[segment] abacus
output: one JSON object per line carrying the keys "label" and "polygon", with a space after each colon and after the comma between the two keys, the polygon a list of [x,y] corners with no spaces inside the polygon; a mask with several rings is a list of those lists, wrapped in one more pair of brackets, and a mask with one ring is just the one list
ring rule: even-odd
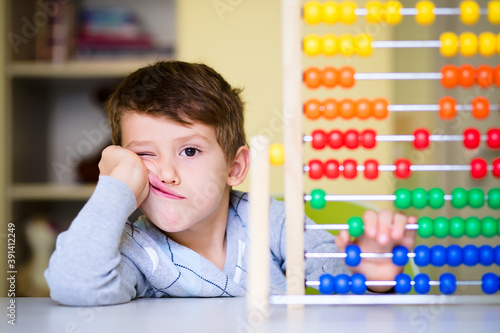
{"label": "abacus", "polygon": [[[432,207],[440,210],[447,201],[456,209],[467,207],[500,209],[500,188],[491,188],[486,192],[479,188],[456,188],[447,194],[441,189],[399,188],[392,194],[356,194],[346,195],[328,194],[319,188],[303,195],[304,172],[312,179],[356,178],[360,171],[367,180],[376,179],[381,172],[393,172],[396,178],[406,179],[415,171],[456,171],[469,172],[472,179],[481,180],[490,173],[496,178],[500,177],[500,159],[494,159],[490,165],[484,158],[473,158],[469,165],[416,165],[406,158],[399,158],[391,165],[382,165],[370,158],[360,165],[353,158],[342,161],[313,159],[303,166],[302,151],[304,145],[310,143],[313,149],[370,149],[382,142],[412,142],[415,149],[424,150],[433,142],[461,141],[466,149],[477,149],[482,141],[491,149],[500,149],[500,128],[492,128],[482,135],[478,129],[469,127],[462,134],[432,135],[424,127],[406,135],[379,135],[372,129],[339,131],[314,130],[310,135],[302,135],[302,117],[312,120],[322,117],[330,120],[335,118],[384,119],[391,112],[437,112],[443,120],[451,120],[460,112],[471,112],[476,119],[486,119],[492,111],[500,111],[500,105],[491,105],[486,97],[476,96],[470,105],[460,105],[451,97],[442,97],[436,104],[408,105],[392,105],[384,98],[354,100],[329,98],[323,101],[316,99],[302,100],[302,88],[352,88],[357,80],[439,80],[446,89],[477,86],[483,88],[500,87],[500,66],[444,66],[439,73],[357,73],[351,65],[338,69],[331,66],[302,68],[301,56],[369,56],[378,48],[438,48],[443,57],[480,55],[490,57],[500,53],[500,34],[485,32],[478,35],[468,32],[458,35],[445,31],[437,41],[376,41],[368,34],[337,36],[333,34],[302,36],[300,27],[303,21],[308,25],[344,23],[351,24],[363,15],[368,23],[398,24],[406,16],[414,16],[418,24],[431,25],[437,15],[458,15],[463,24],[472,25],[484,14],[492,24],[500,24],[500,1],[489,1],[487,8],[482,8],[474,1],[461,1],[458,8],[436,8],[431,1],[419,1],[414,8],[405,8],[397,1],[369,1],[365,8],[358,8],[354,1],[308,1],[302,6],[299,0],[282,0],[283,117],[287,120],[284,129],[284,145],[270,145],[267,137],[253,137],[251,142],[252,160],[250,191],[250,238],[259,240],[251,245],[248,284],[248,307],[264,309],[269,303],[299,306],[306,304],[426,304],[434,302],[439,295],[426,295],[435,285],[443,296],[453,294],[459,286],[477,286],[485,295],[439,298],[439,303],[467,303],[500,304],[500,296],[496,296],[500,288],[500,276],[489,271],[476,281],[458,281],[452,273],[444,273],[434,282],[426,274],[418,273],[413,278],[403,272],[392,281],[369,281],[361,274],[331,276],[325,273],[318,281],[305,281],[304,258],[328,258],[345,261],[348,266],[357,266],[363,258],[392,258],[394,265],[405,266],[411,257],[417,266],[500,265],[500,246],[450,245],[418,246],[412,251],[399,245],[390,253],[362,253],[357,245],[349,245],[344,253],[304,253],[304,229],[347,230],[352,237],[363,235],[363,220],[353,216],[344,224],[304,225],[304,201],[316,209],[322,209],[328,201],[392,201],[397,209]],[[270,164],[284,164],[287,247],[287,295],[269,296],[268,269],[262,263],[268,261],[268,222],[269,172]],[[405,228],[416,230],[419,237],[500,237],[500,220],[493,217],[442,217],[432,218],[424,216]],[[413,289],[419,295],[364,295],[369,286],[393,286],[396,293],[407,294]],[[305,286],[317,287],[322,295],[305,295]]]}

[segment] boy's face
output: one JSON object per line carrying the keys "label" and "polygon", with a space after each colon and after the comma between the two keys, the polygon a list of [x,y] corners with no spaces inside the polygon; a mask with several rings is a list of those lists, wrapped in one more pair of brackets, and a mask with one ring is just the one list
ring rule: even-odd
{"label": "boy's face", "polygon": [[166,232],[179,232],[204,226],[210,226],[212,222],[227,218],[227,205],[229,194],[230,187],[227,183],[230,170],[230,166],[226,163],[224,154],[216,139],[215,128],[198,122],[190,126],[182,125],[163,117],[154,117],[131,112],[124,115],[121,120],[122,138],[123,147],[131,150],[141,157],[149,172],[150,191],[147,197],[140,207],[141,211],[158,227]]}

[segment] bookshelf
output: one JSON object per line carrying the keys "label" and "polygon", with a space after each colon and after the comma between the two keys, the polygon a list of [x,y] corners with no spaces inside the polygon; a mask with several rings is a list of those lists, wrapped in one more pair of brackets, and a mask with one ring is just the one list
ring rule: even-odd
{"label": "bookshelf", "polygon": [[[48,290],[32,287],[43,280],[43,270],[34,271],[32,251],[37,251],[30,242],[27,230],[37,226],[47,243],[43,251],[51,251],[56,234],[66,229],[94,190],[98,158],[102,149],[110,143],[109,129],[102,105],[104,98],[129,73],[156,60],[174,58],[176,34],[176,0],[147,0],[140,2],[129,0],[67,0],[65,12],[72,13],[62,19],[48,10],[40,7],[40,3],[53,4],[55,0],[8,0],[0,2],[0,17],[2,45],[0,49],[0,98],[0,124],[2,151],[0,155],[0,196],[2,265],[6,265],[6,233],[8,222],[16,224],[16,267],[18,274],[16,296],[48,296]],[[148,37],[151,49],[137,51],[122,41],[114,42],[107,37],[98,41],[97,46],[89,51],[88,40],[84,52],[77,48],[84,21],[87,29],[99,31],[99,20],[120,21],[124,15],[133,15],[133,21],[138,23],[138,27],[113,28]],[[65,22],[66,40],[55,43],[58,32],[60,22]],[[88,18],[96,27],[81,19],[81,13],[89,9],[95,17]],[[2,278],[0,295],[5,296],[7,288]],[[45,58],[40,56],[40,48],[53,54]],[[26,33],[30,22],[37,30],[31,34]],[[56,34],[47,39],[47,34]]]}

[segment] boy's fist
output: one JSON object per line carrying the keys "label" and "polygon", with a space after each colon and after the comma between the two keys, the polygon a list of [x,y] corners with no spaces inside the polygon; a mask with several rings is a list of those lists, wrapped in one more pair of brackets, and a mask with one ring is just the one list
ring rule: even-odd
{"label": "boy's fist", "polygon": [[120,146],[112,145],[107,147],[103,150],[101,159],[99,165],[100,175],[110,176],[119,180],[126,184],[133,192],[136,198],[137,203],[137,207],[139,207],[148,195],[149,189],[148,170],[140,157],[133,152]]}

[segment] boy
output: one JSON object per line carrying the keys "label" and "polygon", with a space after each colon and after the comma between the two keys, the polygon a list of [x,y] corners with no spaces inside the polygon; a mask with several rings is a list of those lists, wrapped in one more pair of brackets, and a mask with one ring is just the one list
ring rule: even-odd
{"label": "boy", "polygon": [[[248,220],[248,197],[246,193],[232,191],[231,187],[243,183],[249,168],[249,149],[246,145],[243,122],[243,104],[239,96],[240,91],[232,88],[219,74],[207,66],[170,60],[140,69],[121,82],[106,104],[112,131],[113,145],[104,149],[99,165],[100,177],[94,193],[66,232],[60,235],[45,275],[51,290],[51,298],[66,305],[97,305],[123,303],[138,297],[208,297],[245,295],[248,239],[246,231]],[[365,235],[355,240],[364,251],[390,251],[395,244],[413,247],[415,232],[405,231],[404,225],[411,220],[399,214],[382,211],[365,213]],[[272,200],[270,209],[271,223],[270,260],[272,293],[284,293],[286,286],[285,274],[286,270],[283,203]],[[312,252],[341,252],[350,241],[348,233],[343,231],[336,239],[327,232],[305,232],[305,249]],[[364,260],[355,270],[374,280],[391,280],[402,270],[387,260]],[[306,261],[306,278],[316,280],[325,272],[336,274],[349,272],[342,260],[313,260]],[[127,222],[127,218],[138,206],[145,215],[134,223]]]}

